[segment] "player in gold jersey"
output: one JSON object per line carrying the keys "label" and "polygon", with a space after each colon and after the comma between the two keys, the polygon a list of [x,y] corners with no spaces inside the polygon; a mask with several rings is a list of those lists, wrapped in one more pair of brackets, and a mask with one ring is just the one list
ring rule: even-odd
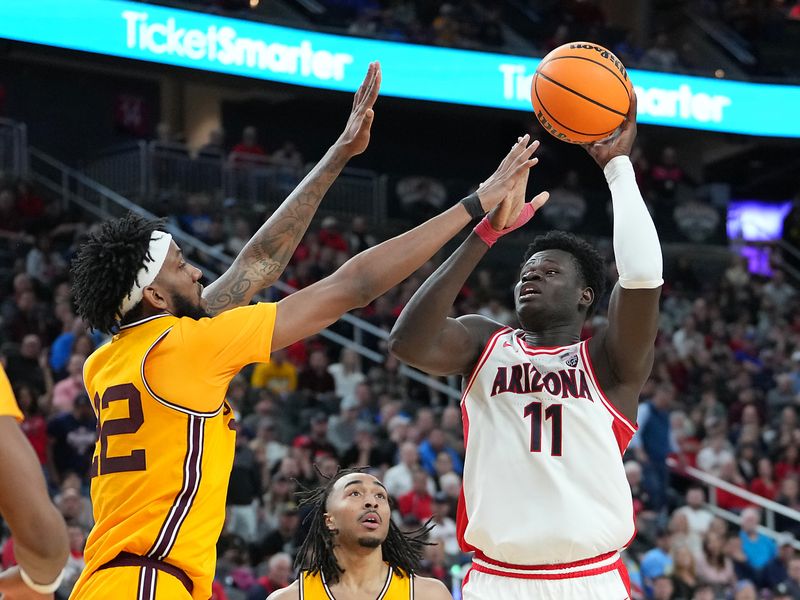
{"label": "player in gold jersey", "polygon": [[14,541],[14,552],[18,565],[0,572],[0,596],[12,600],[43,600],[53,598],[53,591],[59,587],[62,570],[67,560],[68,550],[67,532],[63,519],[48,497],[45,483],[37,457],[19,426],[23,416],[14,398],[12,390],[4,370],[0,365],[0,512],[10,527]]}
{"label": "player in gold jersey", "polygon": [[268,361],[270,353],[320,331],[354,308],[364,306],[412,274],[475,216],[498,207],[500,214],[520,213],[521,205],[503,201],[535,163],[527,137],[514,145],[494,174],[482,184],[481,190],[415,229],[356,255],[330,276],[273,304],[246,305],[257,290],[273,281],[284,269],[324,192],[349,158],[366,150],[380,82],[380,66],[373,64],[355,97],[353,109],[344,133],[323,159],[243,249],[231,268],[204,291],[200,270],[188,264],[170,235],[161,229],[161,223],[130,216],[105,223],[81,247],[73,265],[73,293],[78,313],[94,328],[117,334],[86,361],[84,381],[98,417],[98,436],[92,468],[92,496],[95,525],[86,543],[86,567],[70,596],[75,600],[110,599],[209,600],[215,567],[215,545],[224,521],[226,492],[236,439],[231,408],[225,402],[225,389],[240,369],[250,363]]}
{"label": "player in gold jersey", "polygon": [[379,480],[361,469],[341,470],[323,486],[308,495],[302,503],[311,507],[308,518],[312,524],[298,555],[297,562],[300,569],[300,578],[288,587],[272,594],[268,600],[412,600],[416,598],[427,600],[453,600],[441,581],[416,575],[429,526],[411,534],[403,534],[392,521],[388,492]]}

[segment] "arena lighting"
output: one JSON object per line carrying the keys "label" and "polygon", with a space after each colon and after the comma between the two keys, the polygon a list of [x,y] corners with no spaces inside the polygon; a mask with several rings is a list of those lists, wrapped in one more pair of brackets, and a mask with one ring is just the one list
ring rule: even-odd
{"label": "arena lighting", "polygon": [[[1,0],[0,5],[0,38],[298,85],[351,92],[357,88],[370,61],[380,60],[383,67],[382,94],[388,96],[531,112],[530,83],[539,59],[526,57],[407,44],[319,33],[202,13],[120,0]],[[800,102],[800,86],[764,84],[634,70],[629,71],[639,98],[639,122],[648,124],[761,136],[800,137],[800,120],[795,116]]]}

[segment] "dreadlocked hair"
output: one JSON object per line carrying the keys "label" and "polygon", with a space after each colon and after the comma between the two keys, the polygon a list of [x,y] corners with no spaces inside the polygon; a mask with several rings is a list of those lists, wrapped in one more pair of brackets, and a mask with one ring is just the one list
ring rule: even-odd
{"label": "dreadlocked hair", "polygon": [[529,246],[523,260],[523,264],[529,260],[531,256],[541,251],[554,249],[565,251],[572,256],[578,268],[579,276],[584,284],[594,290],[594,300],[587,310],[587,316],[592,316],[599,302],[605,293],[606,283],[604,262],[598,251],[586,241],[570,233],[559,231],[551,231],[544,235],[537,236]]}
{"label": "dreadlocked hair", "polygon": [[[343,477],[355,473],[364,473],[367,468],[356,468],[340,469],[323,485],[315,489],[307,490],[297,493],[300,498],[299,507],[310,507],[310,512],[304,519],[303,524],[310,524],[309,530],[295,560],[295,567],[314,575],[321,572],[326,581],[330,583],[337,583],[344,570],[338,563],[333,552],[333,534],[325,525],[326,504],[336,482]],[[424,547],[432,544],[426,541],[433,526],[430,519],[417,530],[405,534],[390,520],[388,535],[382,545],[383,560],[390,566],[395,574],[401,577],[410,576],[419,570]]]}
{"label": "dreadlocked hair", "polygon": [[[164,226],[164,220],[150,220],[131,213],[124,217],[105,222],[98,230],[89,234],[88,238],[80,248],[71,265],[72,291],[77,313],[94,329],[110,334],[118,325],[119,318],[118,311],[123,299],[133,287],[137,273],[142,267],[147,255],[152,232]],[[128,313],[138,313],[139,304]]]}

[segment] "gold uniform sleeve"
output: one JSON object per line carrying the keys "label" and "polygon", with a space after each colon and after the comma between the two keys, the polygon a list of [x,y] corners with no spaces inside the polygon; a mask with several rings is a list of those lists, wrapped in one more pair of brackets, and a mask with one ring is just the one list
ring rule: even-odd
{"label": "gold uniform sleeve", "polygon": [[10,383],[2,366],[0,366],[0,416],[11,416],[21,422],[23,420],[23,416],[15,400]]}
{"label": "gold uniform sleeve", "polygon": [[154,349],[145,364],[145,374],[148,383],[157,394],[167,397],[169,390],[174,390],[173,401],[187,408],[204,411],[216,409],[221,401],[218,395],[223,395],[233,377],[245,366],[252,363],[269,361],[276,313],[276,303],[260,303],[230,310],[215,317],[197,320],[182,318],[178,320],[167,335]]}

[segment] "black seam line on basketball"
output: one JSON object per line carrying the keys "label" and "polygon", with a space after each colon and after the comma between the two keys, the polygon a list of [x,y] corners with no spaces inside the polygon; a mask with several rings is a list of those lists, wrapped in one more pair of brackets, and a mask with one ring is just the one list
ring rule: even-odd
{"label": "black seam line on basketball", "polygon": [[571,58],[591,62],[605,69],[615,77],[623,87],[626,94],[630,100],[630,92],[628,91],[628,87],[624,80],[620,77],[618,73],[606,65],[582,56],[569,55],[567,56],[558,56],[549,60],[545,63],[539,65],[538,69],[541,69],[544,65],[554,61]]}
{"label": "black seam line on basketball", "polygon": [[[612,133],[616,128],[605,132],[597,133],[589,133],[580,131],[569,127],[562,123],[552,115],[550,111],[547,110],[538,93],[538,90],[536,86],[536,80],[535,78],[533,89],[542,110],[548,115],[551,120],[563,128],[575,133],[582,135],[593,136],[598,136]],[[542,74],[538,73],[535,77],[537,77]],[[586,142],[577,142],[580,143],[588,143]]]}
{"label": "black seam line on basketball", "polygon": [[580,97],[581,98],[622,117],[626,117],[627,115],[621,112],[611,108],[590,98],[571,88],[552,79],[540,72],[539,76],[548,81]]}

